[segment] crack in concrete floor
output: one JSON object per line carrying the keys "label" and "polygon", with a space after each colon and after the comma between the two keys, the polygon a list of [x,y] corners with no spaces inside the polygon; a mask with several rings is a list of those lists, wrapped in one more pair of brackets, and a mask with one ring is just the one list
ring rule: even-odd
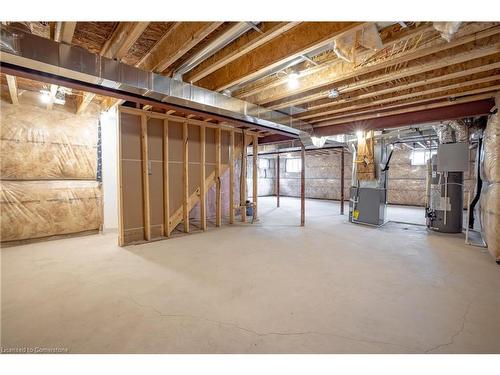
{"label": "crack in concrete floor", "polygon": [[189,314],[166,314],[150,305],[145,305],[138,302],[134,298],[129,296],[128,299],[136,305],[142,308],[148,308],[153,311],[161,317],[178,318],[186,318],[203,321],[224,326],[232,327],[257,336],[259,337],[272,336],[285,336],[308,335],[316,335],[341,338],[347,340],[371,344],[378,344],[387,345],[404,348],[412,351],[421,352],[421,349],[400,344],[376,340],[371,340],[359,338],[338,334],[328,332],[310,331],[284,332],[260,332],[240,326],[234,323],[221,321]]}
{"label": "crack in concrete floor", "polygon": [[466,323],[468,314],[472,305],[472,301],[471,303],[470,301],[462,317],[460,326],[457,330],[450,338],[446,343],[440,344],[437,345],[425,351],[426,354],[430,353],[439,349],[453,344],[458,336],[462,334],[465,328]]}

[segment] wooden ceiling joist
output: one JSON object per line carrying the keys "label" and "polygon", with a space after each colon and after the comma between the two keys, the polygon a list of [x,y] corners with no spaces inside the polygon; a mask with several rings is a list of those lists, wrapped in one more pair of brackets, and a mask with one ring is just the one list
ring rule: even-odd
{"label": "wooden ceiling joist", "polygon": [[187,73],[183,77],[183,81],[194,83],[205,77],[209,74],[215,71],[260,46],[290,29],[298,24],[298,22],[264,22],[259,25],[260,32],[253,29],[244,34],[228,45],[220,50]]}
{"label": "wooden ceiling joist", "polygon": [[[355,82],[349,82],[344,85],[334,82],[332,83],[332,87],[336,86],[336,88],[342,95],[353,90],[369,89],[373,86],[409,77],[416,76],[425,77],[427,72],[439,72],[443,74],[454,65],[464,64],[471,61],[491,56],[497,56],[499,51],[497,46],[486,46],[486,47],[458,54],[454,56],[446,57],[435,60],[430,60],[426,63],[418,63],[395,72],[387,73],[383,70],[379,72],[366,76],[360,75]],[[325,108],[336,104],[337,100],[328,99],[327,92],[318,92],[311,95],[298,95],[283,99],[274,103],[280,103],[266,107],[274,110],[292,105],[305,104],[308,109],[308,113],[301,113],[300,118],[307,118],[308,115],[318,113],[320,108]],[[458,70],[466,70],[462,67],[457,67]]]}
{"label": "wooden ceiling joist", "polygon": [[[121,105],[126,102],[124,101],[126,100],[120,99],[109,97],[108,97],[104,99],[104,100],[101,104],[101,109],[104,111],[108,111]],[[87,93],[90,95],[92,95],[92,93]]]}
{"label": "wooden ceiling joist", "polygon": [[[411,61],[419,59],[423,60],[430,56],[446,51],[449,57],[453,55],[452,49],[469,43],[479,43],[481,39],[492,37],[496,38],[500,32],[500,26],[493,27],[489,24],[477,24],[467,25],[457,33],[456,38],[450,42],[440,39],[436,39],[435,41],[414,50],[408,50],[393,58],[389,58],[369,65],[360,66],[340,60],[318,73],[305,76],[298,79],[299,85],[297,89],[292,90],[285,84],[276,87],[265,91],[247,99],[256,104],[264,105],[266,104],[275,105],[279,104],[285,106],[293,100],[309,97],[313,95],[320,94],[325,95],[328,90],[335,88],[338,83],[345,80],[352,79],[364,74],[373,73],[391,67],[398,67]],[[494,47],[496,42],[489,45]]]}
{"label": "wooden ceiling joist", "polygon": [[412,112],[389,115],[359,121],[347,122],[340,124],[319,127],[315,128],[315,135],[320,136],[326,136],[338,134],[352,133],[360,129],[385,129],[404,126],[411,124],[415,125],[432,122],[442,121],[488,114],[494,105],[494,101],[491,97],[482,99],[476,97],[460,103],[449,103],[440,107],[426,108]]}
{"label": "wooden ceiling joist", "polygon": [[142,34],[149,24],[149,22],[120,22],[110,38],[106,42],[101,51],[101,55],[107,58],[114,59],[120,59],[127,54],[127,53],[132,46]]}
{"label": "wooden ceiling joist", "polygon": [[167,32],[157,44],[153,48],[138,64],[139,68],[156,72],[162,72],[170,66],[187,52],[220,26],[223,22],[178,22],[171,28]]}
{"label": "wooden ceiling joist", "polygon": [[435,103],[417,106],[400,110],[388,111],[381,114],[371,114],[359,116],[350,117],[331,121],[319,124],[314,128],[319,128],[325,126],[337,125],[350,122],[360,122],[371,119],[376,118],[389,116],[420,111],[429,109],[438,108],[444,107],[457,104],[466,103],[492,98],[495,96],[495,91],[499,89],[500,85],[496,85],[498,86],[493,87],[491,92],[484,94],[466,96],[462,98],[457,99],[452,102],[446,101]]}
{"label": "wooden ceiling joist", "polygon": [[248,53],[236,59],[200,80],[197,85],[212,90],[219,91],[253,78],[263,73],[294,59],[300,55],[308,53],[332,42],[334,38],[347,31],[354,30],[361,27],[362,23],[356,22],[304,22],[294,27]]}
{"label": "wooden ceiling joist", "polygon": [[6,78],[8,86],[10,96],[12,104],[17,105],[19,104],[18,93],[17,80],[15,76],[10,75],[6,75]]}
{"label": "wooden ceiling joist", "polygon": [[[451,79],[458,78],[470,75],[500,68],[500,54],[494,62],[481,65],[475,60],[470,61],[472,68],[468,67],[469,63],[465,65],[457,63],[455,68],[453,62],[459,60],[454,58],[446,59],[438,64],[430,64],[424,67],[426,71],[421,74],[412,74],[413,69],[404,69],[396,74],[392,73],[381,76],[376,79],[362,80],[353,84],[344,86],[340,86],[338,90],[342,93],[341,98],[334,100],[326,98],[313,101],[307,103],[308,111],[300,114],[294,117],[301,119],[310,119],[325,114],[323,108],[328,108],[338,104],[384,94],[391,92],[432,84]],[[399,79],[403,79],[400,83]],[[369,91],[365,89],[369,87]],[[448,61],[450,64],[446,65]]]}
{"label": "wooden ceiling joist", "polygon": [[93,93],[84,92],[83,96],[79,96],[77,100],[77,104],[76,113],[79,114],[83,113],[94,97],[96,95]]}
{"label": "wooden ceiling joist", "polygon": [[[420,40],[422,34],[436,31],[430,24],[424,24],[416,27],[405,29],[397,33],[389,33],[385,28],[381,33],[383,48],[391,47],[399,43],[406,43],[410,40],[416,38]],[[260,92],[280,85],[286,83],[286,77],[281,77],[277,75],[271,75],[257,80],[233,92],[233,96],[243,99],[254,95]],[[320,62],[317,66],[307,68],[309,64],[305,62],[297,65],[297,69],[302,77],[320,72],[331,64],[338,61],[338,56],[332,51],[328,51],[322,54]],[[364,50],[359,52],[356,56],[358,61],[362,61],[366,58],[373,55],[373,51],[368,51]]]}
{"label": "wooden ceiling joist", "polygon": [[75,30],[77,22],[57,22],[55,27],[54,36],[54,40],[58,42],[66,43],[67,44],[71,44]]}
{"label": "wooden ceiling joist", "polygon": [[[465,95],[469,94],[475,90],[480,89],[488,90],[491,86],[493,84],[500,82],[500,74],[495,75],[482,78],[466,82],[462,82],[442,87],[433,87],[423,91],[418,91],[412,92],[410,91],[406,94],[387,95],[381,97],[377,100],[372,100],[370,99],[360,102],[364,104],[358,104],[354,103],[339,110],[340,116],[347,111],[370,106],[371,107],[403,100],[407,99],[416,98],[416,100],[431,99],[435,99],[436,95],[447,97],[452,97],[460,95]],[[314,124],[327,120],[323,117],[321,118],[310,122]],[[332,116],[327,119],[336,118]],[[478,85],[482,85],[482,87],[478,87]]]}
{"label": "wooden ceiling joist", "polygon": [[[401,108],[409,108],[418,104],[440,101],[439,100],[450,103],[451,105],[455,97],[463,94],[458,92],[453,96],[439,92],[437,93],[417,98],[412,98],[404,100],[398,100],[393,103],[385,104],[373,104],[373,102],[355,106],[348,110],[341,109],[337,111],[337,115],[323,117],[325,118],[317,119],[309,124],[315,126],[319,123],[324,123],[327,121],[332,120],[365,114],[377,114],[377,118],[382,112],[390,109]],[[492,91],[491,86],[486,86],[481,88],[466,91],[464,95],[472,95],[486,93]]]}

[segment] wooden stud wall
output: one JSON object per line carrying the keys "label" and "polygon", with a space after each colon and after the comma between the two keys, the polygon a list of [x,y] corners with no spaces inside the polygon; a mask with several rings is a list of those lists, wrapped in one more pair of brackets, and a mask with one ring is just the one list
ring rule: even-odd
{"label": "wooden stud wall", "polygon": [[253,188],[252,192],[253,202],[253,220],[256,221],[258,217],[257,205],[258,197],[258,138],[255,134],[252,139],[253,147],[253,159],[252,178]]}
{"label": "wooden stud wall", "polygon": [[182,175],[183,197],[182,203],[183,215],[183,225],[185,233],[189,233],[189,155],[188,132],[188,124],[185,122],[182,127],[183,141],[183,162]]}
{"label": "wooden stud wall", "polygon": [[216,164],[215,168],[216,182],[216,195],[215,199],[216,201],[216,227],[220,227],[222,218],[221,219],[222,214],[221,199],[221,129],[215,129],[215,142]]}
{"label": "wooden stud wall", "polygon": [[246,215],[246,201],[247,195],[246,191],[247,177],[247,160],[246,133],[247,132],[243,131],[242,136],[242,140],[241,144],[242,148],[241,164],[240,187],[240,200],[241,220],[244,224],[247,218]]}
{"label": "wooden stud wall", "polygon": [[[200,126],[200,181],[206,181],[206,137],[205,139],[206,131],[206,126]],[[200,186],[200,228],[205,231],[207,227],[206,216],[206,187],[205,189],[206,184],[202,183]]]}
{"label": "wooden stud wall", "polygon": [[[216,226],[220,226],[226,210],[223,206],[228,208],[229,222],[234,223],[235,178],[234,161],[242,157],[243,143],[242,130],[228,126],[222,126],[201,121],[125,107],[120,107],[118,141],[119,215],[119,246],[170,237],[178,225],[182,223],[181,230],[187,233],[194,229],[206,230],[207,226],[207,198],[212,186],[215,186],[216,215],[215,220]],[[228,202],[222,202],[222,189],[221,178],[228,171],[229,176],[229,197]],[[258,138],[257,133],[246,131],[245,145]],[[191,210],[199,203],[199,226],[197,217],[190,217]],[[244,200],[246,194],[239,194]],[[246,177],[244,168],[241,175]]]}
{"label": "wooden stud wall", "polygon": [[235,155],[235,135],[234,131],[230,131],[229,155],[229,170],[230,168],[229,176],[229,223],[232,224],[234,223],[234,211],[235,213],[234,206],[234,177],[235,169],[234,171]]}
{"label": "wooden stud wall", "polygon": [[[165,119],[163,121],[163,181],[169,181],[169,157],[168,159],[169,151],[169,120]],[[171,232],[170,229],[169,217],[170,213],[169,204],[169,184],[163,184],[163,218],[164,226],[163,237],[170,237]]]}

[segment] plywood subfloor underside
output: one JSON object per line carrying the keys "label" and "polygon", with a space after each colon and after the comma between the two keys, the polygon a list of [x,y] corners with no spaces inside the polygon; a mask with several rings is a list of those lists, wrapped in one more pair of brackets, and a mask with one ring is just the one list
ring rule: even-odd
{"label": "plywood subfloor underside", "polygon": [[307,227],[298,227],[299,199],[282,198],[282,208],[274,209],[275,198],[260,198],[262,224],[228,226],[174,239],[123,248],[117,246],[115,233],[54,241],[2,249],[2,347],[63,347],[71,352],[154,353],[449,353],[500,353],[499,311],[500,269],[485,250],[464,245],[462,237],[428,234],[424,228],[392,224],[378,229],[346,223],[346,217],[338,216],[338,203],[314,200],[307,202]]}

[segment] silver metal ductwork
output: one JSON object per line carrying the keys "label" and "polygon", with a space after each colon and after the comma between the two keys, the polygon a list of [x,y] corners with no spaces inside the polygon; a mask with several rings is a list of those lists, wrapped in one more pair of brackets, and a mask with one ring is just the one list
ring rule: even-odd
{"label": "silver metal ductwork", "polygon": [[221,35],[200,51],[185,62],[173,72],[174,77],[180,77],[208,58],[246,32],[256,26],[250,22],[238,22],[227,31]]}
{"label": "silver metal ductwork", "polygon": [[161,102],[205,112],[248,123],[295,138],[299,136],[299,130],[294,128],[306,125],[303,121],[297,120],[280,112],[272,111],[260,106],[238,99],[230,97],[164,76],[136,68],[89,52],[82,48],[57,42],[25,32],[21,30],[2,25],[1,29],[0,58],[2,66],[21,68],[41,73],[106,88],[125,93],[141,96]]}

